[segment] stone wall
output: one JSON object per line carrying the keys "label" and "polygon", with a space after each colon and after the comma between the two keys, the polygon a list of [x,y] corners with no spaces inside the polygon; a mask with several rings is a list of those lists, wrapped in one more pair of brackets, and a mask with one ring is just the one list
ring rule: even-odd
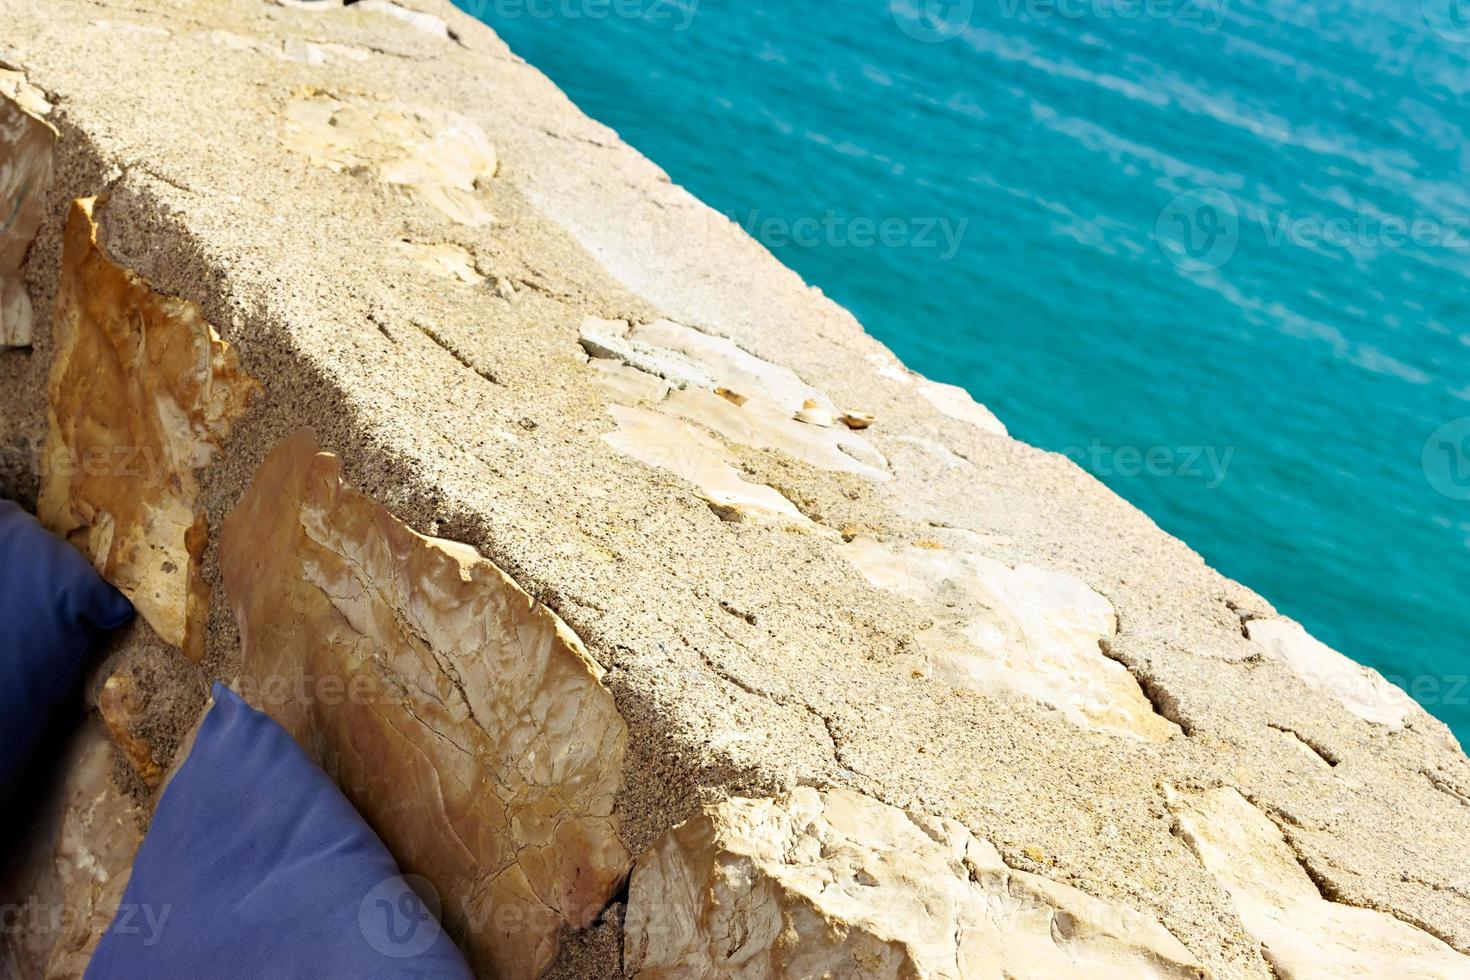
{"label": "stone wall", "polygon": [[20,976],[78,976],[212,679],[231,681],[319,759],[411,872],[439,895],[445,924],[483,976],[1336,977],[1358,964],[1375,975],[1470,976],[1470,764],[1448,731],[1381,678],[1321,645],[1064,459],[1023,445],[967,393],[914,376],[841,310],[576,108],[485,28],[444,4],[157,0],[20,2],[0,12],[0,211],[17,215],[0,238],[0,490],[33,505],[130,595],[142,613],[90,682],[96,717],[29,787],[30,837],[0,876],[0,902],[67,910],[0,935],[0,960]]}

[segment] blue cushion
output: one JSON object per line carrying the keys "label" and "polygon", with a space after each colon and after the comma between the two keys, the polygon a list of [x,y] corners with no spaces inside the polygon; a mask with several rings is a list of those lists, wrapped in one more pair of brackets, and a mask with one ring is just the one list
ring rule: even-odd
{"label": "blue cushion", "polygon": [[20,771],[57,707],[78,693],[84,665],[107,631],[125,624],[134,615],[130,602],[101,578],[81,553],[43,528],[37,520],[13,502],[0,500],[0,800]]}
{"label": "blue cushion", "polygon": [[345,797],[278,724],[220,685],[214,686],[215,703],[203,721],[188,758],[166,788],[137,858],[117,915],[101,941],[85,976],[90,980],[264,980],[415,977],[467,980],[472,976],[461,955],[401,875],[391,855]]}

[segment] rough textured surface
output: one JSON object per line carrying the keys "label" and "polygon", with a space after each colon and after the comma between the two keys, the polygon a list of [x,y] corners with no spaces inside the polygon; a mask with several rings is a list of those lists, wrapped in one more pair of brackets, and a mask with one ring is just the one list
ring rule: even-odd
{"label": "rough textured surface", "polygon": [[1323,896],[1276,827],[1236,791],[1227,787],[1190,797],[1170,796],[1182,833],[1207,870],[1225,887],[1246,931],[1257,943],[1281,980],[1354,976],[1460,980],[1470,976],[1470,957],[1457,952],[1436,937],[1384,913],[1329,901]]}
{"label": "rough textured surface", "polygon": [[[1266,979],[1271,971],[1224,885],[1177,834],[1162,790],[1235,789],[1279,829],[1321,890],[1339,904],[1379,910],[1470,953],[1470,764],[1442,726],[1414,706],[1397,726],[1371,723],[1243,632],[1279,617],[1265,600],[1223,577],[1066,459],[1011,441],[974,400],[914,376],[843,312],[576,107],[486,30],[442,2],[283,5],[256,0],[24,0],[0,6],[0,35],[31,82],[55,98],[49,120],[61,134],[43,220],[22,271],[36,311],[33,350],[0,352],[0,479],[24,500],[39,483],[65,215],[71,199],[109,192],[100,245],[159,292],[193,302],[266,389],[199,477],[197,503],[213,529],[243,497],[268,453],[303,425],[312,425],[356,487],[421,534],[468,544],[581,636],[629,730],[615,811],[623,847],[639,856],[687,817],[730,796],[778,799],[796,786],[852,790],[887,805],[952,820],[994,847],[1006,864],[1156,920],[1216,977]],[[926,643],[960,627],[933,603],[874,585],[845,552],[856,543],[965,556],[1078,581],[1058,606],[1133,680],[1155,714],[1152,736],[1098,728],[1053,688],[1044,696],[954,682],[929,666]],[[471,120],[494,150],[495,176],[442,184],[445,198],[490,222],[457,221],[422,190],[382,178],[452,112]],[[679,468],[610,445],[621,412],[641,411],[708,453],[778,514],[736,521]],[[352,143],[355,163],[334,168],[303,127],[339,110],[397,113],[403,144]],[[714,376],[737,352],[790,372],[808,391],[799,405],[778,398],[746,439],[716,397],[743,411],[762,390]],[[201,674],[230,680],[240,669],[240,635],[221,585],[217,533],[202,549],[202,576],[213,589]],[[873,455],[852,457],[888,476],[818,466],[800,445],[849,414]],[[589,319],[621,324],[651,352],[703,373],[674,379],[582,341]],[[563,943],[562,976],[608,977],[617,916]],[[338,727],[326,717],[297,736],[320,747]],[[691,333],[642,336],[663,320]],[[1103,628],[1097,596],[1113,609],[1116,629]],[[770,430],[806,437],[777,443]]]}
{"label": "rough textured surface", "polygon": [[1012,568],[975,552],[971,534],[936,530],[936,536],[916,544],[884,544],[859,537],[841,550],[873,585],[917,602],[934,621],[915,639],[917,656],[910,665],[916,675],[934,676],[951,685],[985,691],[998,698],[1027,697],[1085,728],[1162,742],[1178,732],[1178,726],[1158,715],[1127,668],[1103,655],[1101,644],[1117,634],[1117,618],[1110,603],[1073,576],[1028,566]]}
{"label": "rough textured surface", "polygon": [[27,859],[0,874],[6,898],[4,928],[0,932],[0,975],[15,978],[45,978],[49,980],[81,980],[93,950],[117,911],[143,831],[144,809],[119,789],[110,775],[114,762],[111,744],[97,725],[89,724],[56,756],[55,780],[47,787],[42,807],[30,809],[24,837],[8,838],[9,861],[24,853]]}
{"label": "rough textured surface", "polygon": [[907,978],[1006,977],[1014,980],[1200,978],[1204,972],[1188,951],[1158,923],[1124,906],[1103,902],[1037,875],[1010,870],[995,849],[954,821],[907,813],[851,791],[801,789],[779,799],[733,799],[704,811],[666,836],[640,864],[630,887],[625,960],[631,975],[646,978],[742,977],[752,979],[822,977]]}
{"label": "rough textured surface", "polygon": [[471,547],[418,535],[369,498],[342,487],[338,459],[318,451],[314,438],[307,432],[287,440],[263,465],[255,484],[221,529],[223,576],[242,631],[241,684],[331,772],[406,869],[429,879],[445,900],[447,925],[465,944],[478,970],[507,980],[535,977],[553,961],[560,928],[590,926],[618,888],[630,863],[612,810],[621,781],[626,729],[596,665],[561,621]]}
{"label": "rough textured surface", "polygon": [[1310,687],[1336,699],[1353,715],[1395,733],[1403,730],[1417,712],[1417,706],[1408,695],[1375,672],[1363,667],[1312,637],[1298,624],[1280,620],[1248,621],[1245,626],[1247,637],[1267,650],[1270,655],[1286,665]]}
{"label": "rough textured surface", "polygon": [[370,170],[385,184],[402,188],[459,223],[485,225],[492,217],[477,195],[477,182],[493,177],[496,169],[495,151],[477,124],[459,113],[355,96],[312,91],[294,99],[286,109],[286,143],[316,163],[335,171]]}
{"label": "rough textured surface", "polygon": [[56,353],[49,389],[49,428],[38,514],[46,525],[81,548],[108,579],[131,599],[141,615],[161,636],[196,661],[202,657],[209,596],[200,561],[208,536],[207,520],[196,508],[197,472],[211,462],[232,421],[243,413],[255,383],[239,371],[236,354],[203,318],[196,304],[156,293],[144,280],[112,262],[98,245],[93,200],[79,200],[67,221],[61,285],[55,324]]}
{"label": "rough textured surface", "polygon": [[33,309],[20,269],[40,224],[51,175],[56,130],[44,119],[51,108],[43,93],[26,81],[25,76],[0,55],[0,220],[0,301],[0,347],[27,347],[31,345]]}

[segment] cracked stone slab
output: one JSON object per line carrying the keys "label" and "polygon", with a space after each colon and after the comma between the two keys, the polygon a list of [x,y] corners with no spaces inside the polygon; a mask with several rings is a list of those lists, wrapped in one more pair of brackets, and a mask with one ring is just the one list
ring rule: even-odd
{"label": "cracked stone slab", "polygon": [[627,732],[598,667],[563,622],[470,546],[419,535],[370,498],[344,487],[338,457],[319,451],[314,436],[303,431],[285,441],[262,465],[254,484],[220,530],[223,576],[242,636],[241,684],[331,773],[406,869],[433,882],[444,902],[447,928],[462,941],[479,973],[509,980],[536,977],[553,961],[562,927],[588,927],[616,892],[630,864],[612,805],[620,787]]}
{"label": "cracked stone slab", "polygon": [[853,791],[802,788],[774,800],[735,798],[705,809],[661,839],[637,864],[630,884],[624,964],[630,977],[654,980],[737,976],[749,980],[820,977],[925,978],[1007,977],[1015,980],[1201,978],[1207,972],[1159,922],[1126,906],[1101,900],[1041,876],[1009,868],[994,847],[955,821],[903,811]]}
{"label": "cracked stone slab", "polygon": [[1389,682],[1374,670],[1351,660],[1310,635],[1298,624],[1285,620],[1255,619],[1244,624],[1248,638],[1263,648],[1274,658],[1284,663],[1310,687],[1334,697],[1350,712],[1363,720],[1399,733],[1411,718],[1421,715],[1422,711],[1408,694]]}
{"label": "cracked stone slab", "polygon": [[694,485],[698,493],[723,515],[789,522],[801,525],[812,525],[791,501],[772,488],[744,480],[735,468],[733,456],[718,442],[677,419],[649,409],[613,405],[608,408],[619,429],[603,436],[604,440],[621,452],[648,465],[668,471]]}
{"label": "cracked stone slab", "polygon": [[194,303],[156,293],[145,280],[113,262],[99,246],[94,199],[75,201],[67,221],[54,332],[56,351],[48,388],[48,431],[38,513],[44,524],[82,549],[107,579],[125,593],[156,633],[197,662],[202,655],[209,591],[200,566],[208,535],[207,519],[197,501],[199,471],[210,465],[258,386],[240,368],[235,350],[222,340]]}
{"label": "cracked stone slab", "polygon": [[790,368],[766,360],[748,352],[731,340],[704,332],[667,319],[661,319],[634,328],[629,337],[633,341],[678,352],[704,366],[713,379],[713,385],[747,398],[762,396],[793,415],[804,410],[821,409],[831,421],[840,415],[825,392],[805,382]]}
{"label": "cracked stone slab", "polygon": [[1169,802],[1184,838],[1211,875],[1229,895],[1242,924],[1282,980],[1336,980],[1345,976],[1418,978],[1422,980],[1464,980],[1470,976],[1470,959],[1434,936],[1392,916],[1327,900],[1297,859],[1275,824],[1233,788],[1220,788],[1195,795],[1171,789]]}
{"label": "cracked stone slab", "polygon": [[1029,566],[1015,567],[929,539],[913,545],[856,538],[841,553],[876,587],[915,601],[933,616],[933,624],[918,636],[921,670],[958,687],[1032,699],[1055,710],[1079,727],[1153,741],[1164,741],[1180,732],[1176,725],[1159,715],[1127,668],[1103,654],[1100,642],[1117,633],[1117,617],[1110,603],[1073,576]]}
{"label": "cracked stone slab", "polygon": [[580,345],[594,358],[620,361],[629,367],[680,388],[690,386],[713,388],[717,381],[703,364],[681,352],[646,343],[631,336],[631,328],[627,322],[588,317],[582,323],[579,336]]}
{"label": "cracked stone slab", "polygon": [[43,92],[28,82],[20,70],[0,68],[0,348],[31,346],[33,335],[33,309],[21,267],[40,226],[46,195],[50,185],[57,131],[45,118],[52,109]]}
{"label": "cracked stone slab", "polygon": [[[874,421],[863,413],[838,413],[825,393],[805,383],[792,370],[749,354],[727,339],[714,337],[665,319],[634,328],[625,321],[608,321],[590,317],[583,321],[579,341],[603,375],[603,383],[616,398],[652,404],[658,411],[707,427],[729,442],[754,448],[776,450],[824,471],[855,473],[882,482],[891,478],[883,455],[853,429],[867,428]],[[618,364],[648,376],[645,384],[634,384],[626,371],[613,371],[611,364]],[[853,422],[837,426],[839,417]]]}
{"label": "cracked stone slab", "polygon": [[476,185],[495,176],[499,165],[495,149],[478,124],[458,112],[394,101],[311,90],[296,96],[285,109],[284,143],[317,164],[338,173],[368,171],[385,185],[403,188],[409,196],[433,208],[452,221],[469,226],[489,225],[493,218]]}

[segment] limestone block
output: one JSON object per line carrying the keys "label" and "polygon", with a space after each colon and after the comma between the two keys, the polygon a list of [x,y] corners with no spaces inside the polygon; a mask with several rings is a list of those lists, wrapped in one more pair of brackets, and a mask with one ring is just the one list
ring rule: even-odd
{"label": "limestone block", "polygon": [[364,62],[371,56],[369,51],[351,46],[326,42],[313,42],[294,37],[283,40],[246,37],[226,30],[212,29],[199,34],[207,41],[233,51],[254,53],[284,61],[315,65],[321,65],[335,60]]}
{"label": "limestone block", "polygon": [[512,980],[537,976],[553,960],[561,927],[587,927],[618,890],[630,863],[612,807],[621,782],[627,730],[596,665],[572,631],[469,545],[419,535],[370,498],[344,487],[338,457],[320,451],[310,432],[289,438],[266,459],[252,487],[221,527],[221,572],[242,633],[240,689],[277,720],[324,766],[384,840],[405,870],[430,880],[443,899],[446,928],[463,943],[478,974]]}
{"label": "limestone block", "polygon": [[[783,453],[819,469],[859,474],[879,481],[890,479],[885,458],[869,442],[847,426],[835,425],[841,416],[824,393],[804,382],[789,369],[755,357],[731,342],[664,319],[642,326],[588,317],[582,324],[580,341],[603,376],[603,387],[618,400],[653,404],[655,411],[707,427],[731,443]],[[640,430],[662,430],[661,437],[646,431],[647,440],[662,439],[665,459],[673,453],[696,460],[706,455],[692,445],[704,437],[689,438],[688,427],[646,420],[637,423]],[[667,467],[711,475],[714,470],[691,463],[683,467]],[[615,417],[630,424],[643,416],[614,411]],[[645,374],[645,383],[637,383],[629,372]],[[646,450],[640,457],[647,462],[653,453]],[[622,438],[614,444],[638,441]]]}
{"label": "limestone block", "polygon": [[23,74],[0,63],[0,347],[30,347],[33,333],[32,307],[21,270],[28,250],[39,228],[52,171],[56,131],[45,119],[51,108],[42,92],[27,82]]}
{"label": "limestone block", "polygon": [[592,358],[621,361],[629,367],[680,388],[693,386],[714,389],[717,381],[705,365],[681,352],[635,339],[631,335],[631,325],[625,321],[587,317],[580,326],[579,343]]}
{"label": "limestone block", "polygon": [[730,453],[716,441],[675,418],[646,409],[613,405],[608,408],[620,428],[602,437],[619,451],[651,466],[667,470],[694,485],[699,494],[724,516],[738,519],[743,517],[811,524],[787,498],[768,486],[749,483],[739,476]]}
{"label": "limestone block", "polygon": [[1008,978],[1012,980],[1198,978],[1207,975],[1190,953],[1157,920],[1034,874],[1009,869],[994,848],[955,821],[903,811],[853,791],[800,788],[779,799],[733,799],[708,808],[664,836],[638,863],[632,877],[626,921],[625,964],[630,976],[647,980],[730,977],[752,980],[819,977],[886,978]]}
{"label": "limestone block", "polygon": [[399,102],[380,101],[360,96],[309,90],[293,99],[285,109],[285,145],[306,155],[314,163],[337,172],[367,171],[385,184],[404,188],[410,196],[434,208],[453,221],[472,226],[487,225],[493,218],[477,191],[477,183],[491,179],[498,169],[497,153],[479,125],[460,113]]}
{"label": "limestone block", "polygon": [[671,389],[670,384],[660,378],[629,367],[623,362],[606,358],[593,358],[590,363],[592,368],[599,373],[598,383],[611,398],[625,405],[637,405],[641,403],[656,404],[666,398]]}
{"label": "limestone block", "polygon": [[[4,928],[0,930],[0,972],[8,976],[68,980],[82,978],[95,946],[117,912],[142,835],[142,807],[113,780],[114,752],[98,725],[89,724],[75,735],[57,762],[54,794],[27,830],[29,848],[24,867],[7,884],[0,905],[6,912]],[[142,928],[166,926],[167,909],[138,910],[130,919]]]}
{"label": "limestone block", "polygon": [[1110,603],[1073,576],[1028,566],[1011,567],[976,553],[927,541],[921,544],[883,543],[859,537],[841,550],[874,586],[912,599],[932,615],[934,623],[917,637],[924,670],[949,683],[1003,697],[1025,696],[1056,710],[1073,723],[1089,729],[1153,741],[1163,741],[1178,732],[1176,725],[1157,714],[1128,669],[1101,653],[1100,641],[1116,634],[1118,620]]}
{"label": "limestone block", "polygon": [[762,359],[744,350],[729,339],[710,334],[664,319],[634,328],[630,337],[634,341],[679,352],[705,366],[717,386],[745,397],[762,397],[776,404],[793,416],[805,408],[821,408],[834,419],[841,415],[824,392],[806,383],[791,369]]}
{"label": "limestone block", "polygon": [[83,549],[106,578],[126,594],[156,633],[197,662],[201,655],[209,598],[199,563],[208,538],[207,521],[198,504],[198,472],[210,464],[258,385],[241,371],[235,351],[221,339],[193,302],[158,294],[144,280],[111,261],[98,245],[93,200],[76,201],[67,222],[55,327],[56,354],[49,381],[49,423],[38,511],[42,522]]}
{"label": "limestone block", "polygon": [[360,11],[385,16],[400,22],[413,31],[423,35],[447,41],[451,39],[451,34],[445,21],[436,15],[407,7],[389,0],[361,0],[356,6]]}
{"label": "limestone block", "polygon": [[394,242],[394,247],[415,267],[429,272],[436,276],[453,279],[468,285],[480,285],[486,278],[476,271],[472,254],[463,247],[449,243],[429,243],[406,240]]}
{"label": "limestone block", "polygon": [[1282,980],[1338,980],[1343,977],[1415,978],[1419,980],[1464,980],[1470,976],[1470,959],[1431,935],[1383,912],[1335,903],[1324,898],[1271,820],[1231,787],[1194,795],[1171,791],[1169,801],[1183,837],[1228,895],[1245,929]]}
{"label": "limestone block", "polygon": [[1276,659],[1284,663],[1311,688],[1332,695],[1351,713],[1368,722],[1385,727],[1392,732],[1402,731],[1407,720],[1419,711],[1411,697],[1373,670],[1355,662],[1312,637],[1298,624],[1283,620],[1256,619],[1246,623],[1247,636]]}
{"label": "limestone block", "polygon": [[668,412],[705,425],[729,441],[759,449],[775,449],[821,470],[856,473],[880,481],[890,479],[884,459],[867,441],[843,427],[825,427],[803,422],[773,402],[762,398],[754,398],[738,403],[726,395],[705,389],[687,388],[669,393],[666,406]]}
{"label": "limestone block", "polygon": [[1005,437],[1008,433],[1005,426],[989,409],[975,401],[968,391],[958,386],[924,380],[919,383],[917,390],[926,400],[943,414],[951,418],[968,423],[984,431]]}

